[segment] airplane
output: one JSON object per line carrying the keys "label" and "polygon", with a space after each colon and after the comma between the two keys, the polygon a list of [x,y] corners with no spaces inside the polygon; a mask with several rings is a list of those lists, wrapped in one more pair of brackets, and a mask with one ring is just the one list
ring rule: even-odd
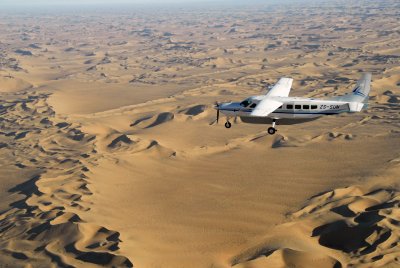
{"label": "airplane", "polygon": [[371,73],[364,73],[351,92],[341,96],[337,96],[326,99],[305,98],[297,97],[289,97],[293,79],[283,77],[264,95],[252,96],[240,102],[217,103],[214,107],[217,111],[217,115],[216,122],[218,123],[220,112],[226,116],[225,128],[231,128],[230,119],[240,117],[241,121],[245,123],[260,124],[272,124],[267,131],[271,136],[277,132],[276,125],[288,125],[306,122],[314,120],[325,115],[331,115],[343,113],[361,112],[360,111],[368,108],[368,95],[370,91]]}

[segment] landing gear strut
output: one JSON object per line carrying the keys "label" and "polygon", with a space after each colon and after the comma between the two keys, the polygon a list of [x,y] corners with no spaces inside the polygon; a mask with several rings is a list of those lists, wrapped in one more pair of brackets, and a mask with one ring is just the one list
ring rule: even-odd
{"label": "landing gear strut", "polygon": [[275,128],[276,123],[276,119],[273,119],[272,126],[273,127],[269,127],[267,131],[268,133],[268,134],[272,135],[276,133],[275,132],[278,130]]}
{"label": "landing gear strut", "polygon": [[231,124],[228,120],[225,124],[226,129],[227,128],[231,128]]}

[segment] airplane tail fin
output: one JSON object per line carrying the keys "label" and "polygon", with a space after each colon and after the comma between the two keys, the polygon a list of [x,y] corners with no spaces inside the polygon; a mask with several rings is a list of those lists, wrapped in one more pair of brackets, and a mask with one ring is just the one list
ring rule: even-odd
{"label": "airplane tail fin", "polygon": [[370,90],[371,77],[372,77],[371,73],[364,73],[361,78],[353,89],[351,93],[345,95],[338,98],[338,100],[345,101],[349,103],[349,108],[350,112],[358,112],[368,107],[369,94]]}
{"label": "airplane tail fin", "polygon": [[355,87],[352,91],[352,94],[355,96],[363,98],[361,102],[368,98],[368,95],[370,91],[371,76],[372,77],[371,73],[364,73],[360,80],[357,83]]}

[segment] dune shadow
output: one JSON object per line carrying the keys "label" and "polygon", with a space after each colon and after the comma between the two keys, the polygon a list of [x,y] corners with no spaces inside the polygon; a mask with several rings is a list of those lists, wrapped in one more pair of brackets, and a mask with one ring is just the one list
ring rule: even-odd
{"label": "dune shadow", "polygon": [[174,114],[169,112],[164,112],[159,114],[154,122],[145,128],[151,128],[159,125],[165,123],[174,119]]}

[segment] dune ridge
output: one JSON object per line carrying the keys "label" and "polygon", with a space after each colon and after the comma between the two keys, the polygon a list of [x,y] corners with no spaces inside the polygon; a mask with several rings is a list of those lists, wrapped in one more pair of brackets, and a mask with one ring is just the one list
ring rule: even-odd
{"label": "dune ridge", "polygon": [[97,224],[82,220],[81,213],[90,210],[91,202],[86,198],[92,194],[89,188],[91,167],[96,165],[96,152],[93,148],[93,144],[96,137],[82,132],[77,124],[71,124],[57,117],[52,109],[46,102],[48,95],[31,92],[21,92],[17,94],[2,94],[2,98],[7,100],[1,107],[1,141],[3,145],[1,155],[3,161],[7,157],[6,165],[13,165],[22,170],[30,170],[30,174],[26,181],[13,187],[9,190],[10,194],[17,194],[22,198],[10,204],[8,208],[0,213],[0,227],[2,263],[10,265],[24,267],[27,262],[32,266],[77,267],[84,265],[88,267],[97,265],[119,267],[133,267],[132,262],[127,258],[118,254],[120,240],[119,233]]}
{"label": "dune ridge", "polygon": [[399,210],[400,194],[398,182],[393,183],[393,177],[398,176],[400,169],[399,158],[391,160],[386,171],[381,175],[369,178],[365,183],[332,190],[311,197],[301,209],[289,215],[287,222],[275,227],[263,238],[252,246],[238,254],[230,260],[230,264],[236,267],[286,267],[296,265],[303,267],[319,265],[319,267],[396,267],[399,263],[400,251],[398,246],[400,217]]}

